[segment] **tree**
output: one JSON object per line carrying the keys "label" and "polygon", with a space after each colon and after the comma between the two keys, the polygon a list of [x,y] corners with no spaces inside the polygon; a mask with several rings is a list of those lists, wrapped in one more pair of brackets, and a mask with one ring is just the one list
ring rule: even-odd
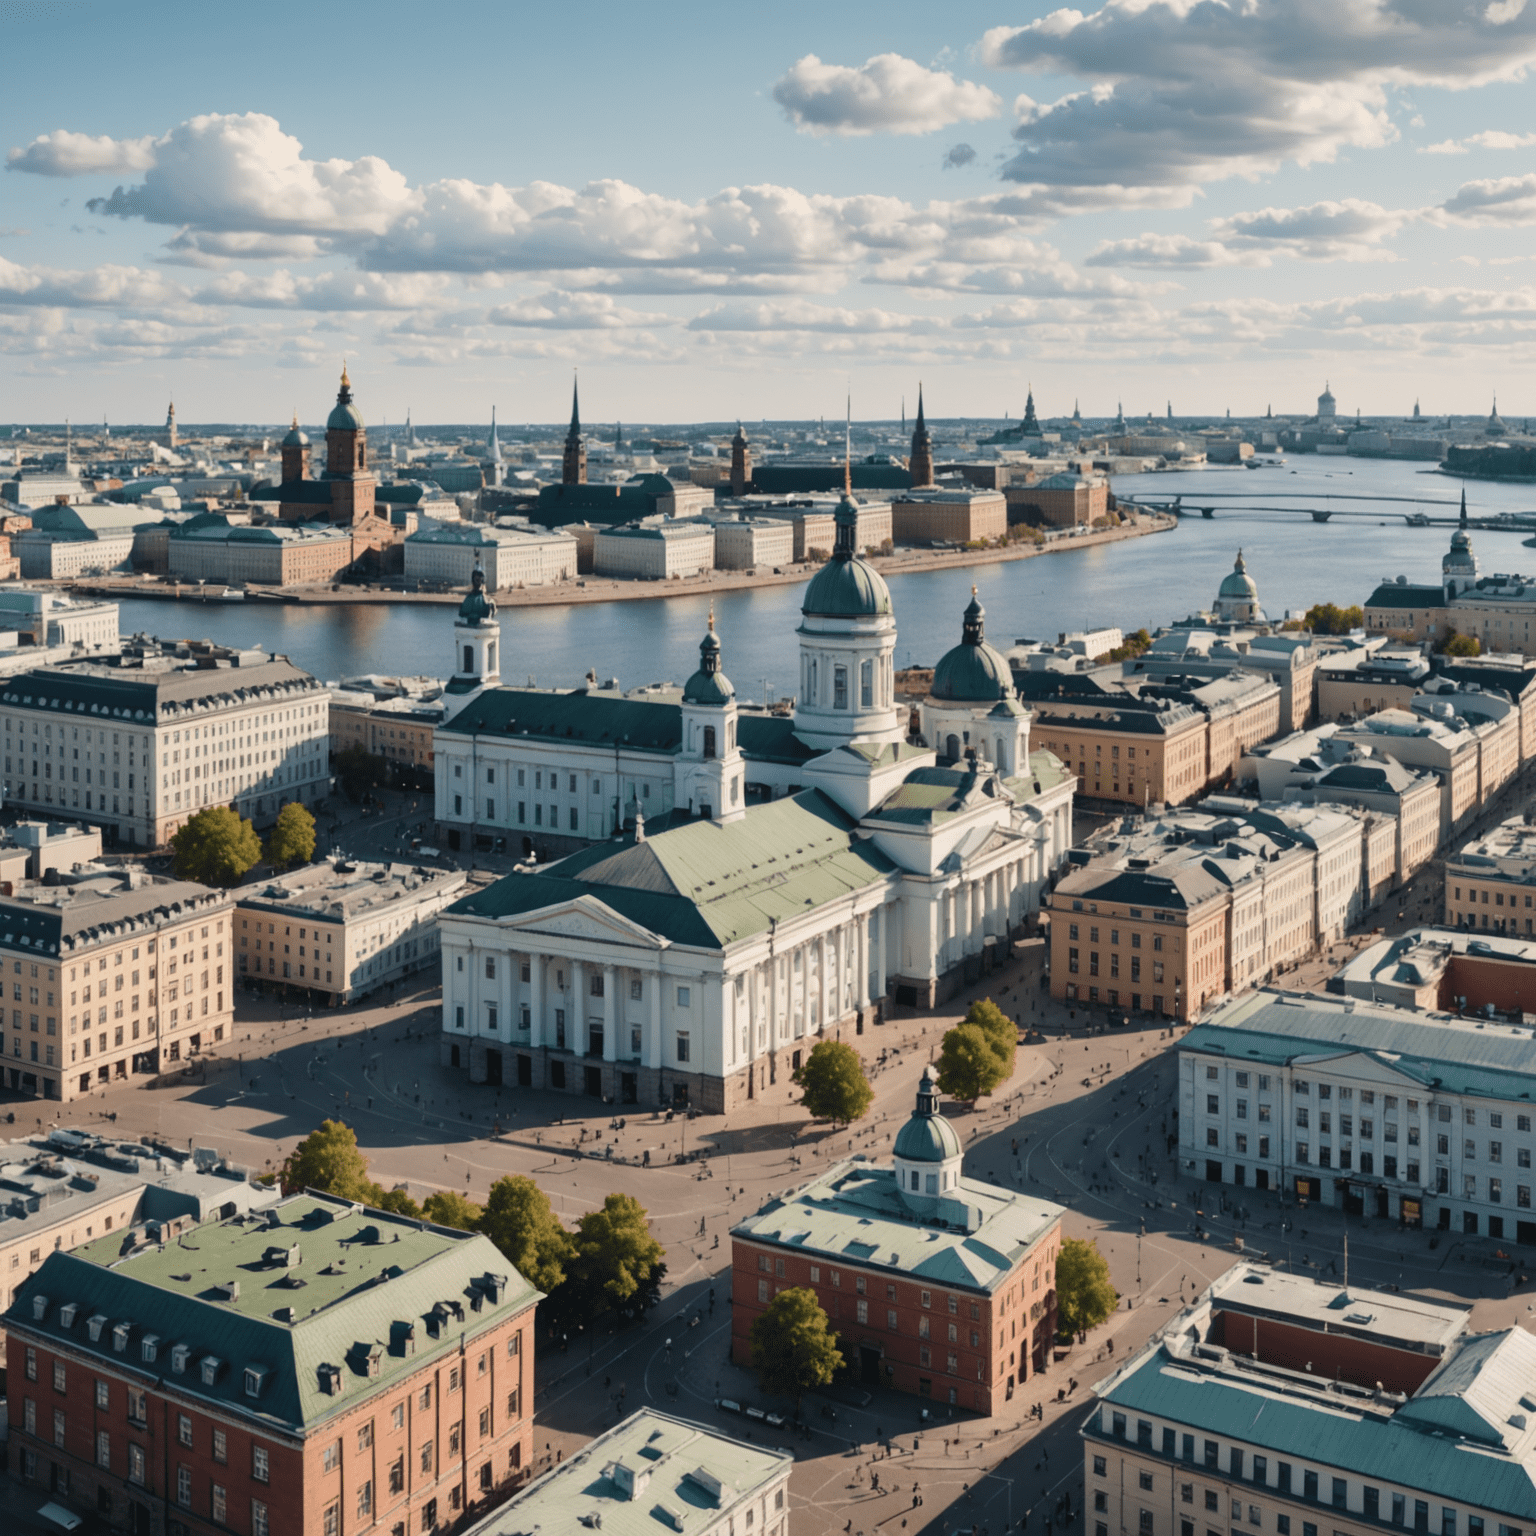
{"label": "tree", "polygon": [[873,1093],[865,1076],[861,1059],[851,1046],[837,1041],[823,1040],[813,1047],[800,1068],[793,1073],[792,1081],[802,1089],[802,1103],[812,1118],[848,1123],[863,1117],[872,1101]]}
{"label": "tree", "polygon": [[287,1195],[312,1188],[346,1199],[377,1204],[380,1190],[369,1178],[367,1160],[359,1150],[355,1133],[346,1124],[328,1119],[297,1146],[283,1164],[279,1175],[283,1194]]}
{"label": "tree", "polygon": [[948,1096],[964,1103],[973,1103],[979,1097],[990,1093],[1006,1079],[1008,1072],[991,1039],[978,1025],[963,1023],[945,1033],[937,1065],[939,1088]]}
{"label": "tree", "polygon": [[1483,654],[1480,640],[1475,636],[1461,634],[1451,626],[1437,649],[1442,654],[1454,657],[1475,657]]}
{"label": "tree", "polygon": [[360,745],[354,744],[335,754],[332,761],[332,768],[346,795],[355,802],[369,790],[378,788],[387,781],[387,763],[385,759],[370,753]]}
{"label": "tree", "polygon": [[1342,609],[1332,602],[1314,605],[1308,609],[1303,619],[1304,627],[1317,635],[1345,635],[1364,624],[1363,609],[1358,604]]}
{"label": "tree", "polygon": [[1152,638],[1144,627],[1125,637],[1122,645],[1109,651],[1106,659],[1113,662],[1133,659],[1142,655],[1151,647]]}
{"label": "tree", "polygon": [[793,1397],[797,1418],[804,1392],[829,1384],[844,1363],[838,1340],[813,1290],[797,1287],[780,1291],[750,1327],[751,1360],[764,1393]]}
{"label": "tree", "polygon": [[260,841],[251,823],[226,806],[207,807],[190,818],[171,838],[174,871],[178,877],[208,885],[227,886],[236,882],[262,858]]}
{"label": "tree", "polygon": [[662,1245],[652,1236],[646,1208],[632,1196],[613,1192],[599,1209],[581,1216],[575,1236],[575,1255],[559,1309],[568,1313],[574,1308],[590,1317],[608,1309],[626,1318],[637,1317],[658,1299],[660,1279],[664,1271]]}
{"label": "tree", "polygon": [[965,1023],[980,1028],[1004,1064],[1004,1077],[1011,1077],[1014,1069],[1017,1046],[1017,1025],[989,998],[974,1001],[967,1012]]}
{"label": "tree", "polygon": [[478,1231],[483,1209],[455,1191],[439,1191],[429,1196],[422,1206],[422,1212],[424,1219],[433,1223],[470,1232]]}
{"label": "tree", "polygon": [[314,817],[302,804],[291,802],[282,807],[268,839],[266,854],[269,863],[276,869],[284,869],[296,864],[308,863],[313,857],[316,842]]}
{"label": "tree", "polygon": [[522,1276],[546,1295],[551,1295],[564,1283],[576,1248],[572,1238],[557,1218],[545,1193],[530,1179],[523,1176],[504,1176],[493,1183],[476,1229],[488,1236]]}
{"label": "tree", "polygon": [[1058,1256],[1056,1274],[1058,1324],[1063,1337],[1082,1332],[1101,1323],[1112,1314],[1120,1297],[1111,1283],[1108,1264],[1094,1242],[1077,1239],[1064,1239]]}

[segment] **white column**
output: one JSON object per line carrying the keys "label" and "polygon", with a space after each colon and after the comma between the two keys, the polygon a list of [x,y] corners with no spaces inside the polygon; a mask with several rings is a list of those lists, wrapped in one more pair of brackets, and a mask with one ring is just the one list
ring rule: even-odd
{"label": "white column", "polygon": [[876,946],[877,963],[876,968],[876,978],[878,995],[883,998],[886,993],[889,975],[887,938],[892,909],[890,904],[883,902],[878,909],[878,928]]}
{"label": "white column", "polygon": [[828,1020],[828,991],[827,984],[829,963],[828,958],[830,948],[826,935],[822,934],[815,940],[818,956],[818,974],[817,978],[818,994],[818,1030],[825,1030]]}
{"label": "white column", "polygon": [[662,1064],[662,998],[665,982],[661,970],[646,974],[645,985],[649,992],[649,1022],[646,1058],[647,1065],[658,1070]]}
{"label": "white column", "polygon": [[537,1048],[545,1043],[545,987],[547,958],[541,954],[529,953],[530,979],[530,1046]]}
{"label": "white column", "polygon": [[618,1010],[616,992],[619,982],[617,968],[606,964],[603,968],[604,988],[604,1046],[603,1059],[611,1063],[617,1059]]}
{"label": "white column", "polygon": [[586,982],[585,967],[582,962],[573,960],[571,964],[571,1001],[567,1023],[567,1047],[577,1055],[584,1056],[588,1047],[585,987]]}
{"label": "white column", "polygon": [[770,955],[767,963],[769,968],[767,985],[770,1034],[775,1043],[788,1032],[780,1023],[780,990],[779,981],[780,957],[775,953]]}
{"label": "white column", "polygon": [[855,981],[855,1003],[861,1011],[869,1006],[869,950],[868,914],[856,917],[855,963],[857,970]]}

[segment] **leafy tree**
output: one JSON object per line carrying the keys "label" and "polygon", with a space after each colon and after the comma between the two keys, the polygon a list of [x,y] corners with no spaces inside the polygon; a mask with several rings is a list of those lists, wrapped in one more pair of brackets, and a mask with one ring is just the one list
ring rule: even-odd
{"label": "leafy tree", "polygon": [[1308,609],[1303,619],[1304,627],[1319,635],[1345,635],[1364,624],[1363,609],[1358,604],[1342,609],[1332,602],[1314,605]]}
{"label": "leafy tree", "polygon": [[662,1245],[652,1236],[646,1208],[630,1195],[610,1193],[599,1210],[581,1216],[575,1236],[575,1255],[561,1302],[564,1312],[576,1307],[590,1316],[608,1310],[633,1318],[659,1298],[659,1283],[664,1270]]}
{"label": "leafy tree", "polygon": [[1446,635],[1437,648],[1440,653],[1454,657],[1475,657],[1482,654],[1481,641],[1475,636],[1461,634],[1453,628],[1448,628]]}
{"label": "leafy tree", "polygon": [[939,1087],[946,1095],[965,1103],[972,1103],[979,1097],[990,1093],[1006,1079],[1008,1071],[992,1040],[983,1029],[972,1023],[963,1023],[945,1033],[937,1065]]}
{"label": "leafy tree", "polygon": [[1110,661],[1121,661],[1133,659],[1142,655],[1151,647],[1152,638],[1144,627],[1125,637],[1122,645],[1111,650],[1106,657]]}
{"label": "leafy tree", "polygon": [[798,1417],[803,1392],[829,1384],[844,1363],[836,1334],[830,1329],[828,1317],[812,1290],[798,1287],[781,1291],[750,1327],[751,1362],[757,1373],[760,1388],[766,1393],[793,1397]]}
{"label": "leafy tree", "polygon": [[1011,1076],[1014,1069],[1017,1046],[1017,1025],[989,998],[974,1001],[967,1012],[965,1023],[980,1028],[1004,1063],[1005,1077]]}
{"label": "leafy tree", "polygon": [[376,1204],[380,1188],[369,1179],[367,1158],[359,1151],[355,1132],[344,1123],[327,1119],[297,1146],[283,1164],[279,1176],[283,1194],[288,1195],[311,1187],[346,1199]]}
{"label": "leafy tree", "polygon": [[1099,1251],[1096,1242],[1077,1239],[1065,1239],[1058,1255],[1056,1274],[1058,1325],[1063,1336],[1082,1332],[1101,1323],[1112,1314],[1120,1297],[1112,1285],[1107,1261]]}
{"label": "leafy tree", "polygon": [[267,842],[266,859],[277,869],[284,869],[296,864],[308,863],[313,858],[316,842],[314,817],[302,804],[291,802],[282,807]]}
{"label": "leafy tree", "polygon": [[375,1184],[370,1187],[375,1193],[367,1202],[376,1208],[393,1214],[418,1220],[423,1218],[423,1210],[409,1194],[408,1190],[401,1188],[384,1191],[381,1186]]}
{"label": "leafy tree", "polygon": [[523,1176],[504,1176],[493,1183],[477,1226],[529,1282],[550,1296],[564,1283],[576,1249],[572,1238],[557,1218],[545,1193],[530,1179]]}
{"label": "leafy tree", "polygon": [[813,1118],[848,1123],[863,1117],[872,1101],[873,1093],[865,1076],[861,1059],[851,1046],[838,1041],[824,1040],[813,1047],[802,1066],[794,1072],[792,1079],[802,1090],[802,1104]]}
{"label": "leafy tree", "polygon": [[251,823],[226,806],[213,806],[199,812],[188,820],[171,838],[174,871],[178,877],[208,885],[227,886],[236,882],[260,860],[262,853],[260,841]]}
{"label": "leafy tree", "polygon": [[422,1206],[422,1212],[425,1219],[436,1224],[471,1232],[478,1231],[483,1209],[455,1191],[439,1191],[429,1196]]}

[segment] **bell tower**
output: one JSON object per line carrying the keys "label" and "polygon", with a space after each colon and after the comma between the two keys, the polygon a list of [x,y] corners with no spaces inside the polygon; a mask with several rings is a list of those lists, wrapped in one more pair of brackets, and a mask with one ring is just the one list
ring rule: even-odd
{"label": "bell tower", "polygon": [[587,453],[581,430],[577,384],[573,380],[573,400],[571,418],[565,441],[562,463],[562,484],[585,484],[587,480]]}
{"label": "bell tower", "polygon": [[702,817],[723,823],[737,820],[745,815],[744,767],[738,743],[738,710],[733,686],[721,669],[721,650],[711,606],[708,631],[700,645],[700,666],[685,686],[681,705],[682,747],[675,765],[674,803]]}
{"label": "bell tower", "polygon": [[284,484],[308,479],[310,474],[311,445],[309,439],[299,426],[295,409],[290,432],[284,437],[281,448],[281,479]]}
{"label": "bell tower", "polygon": [[746,494],[752,479],[752,459],[749,444],[739,420],[731,446],[732,450],[730,484],[732,497],[739,497]]}
{"label": "bell tower", "polygon": [[913,488],[925,488],[934,486],[934,473],[930,435],[926,426],[922,387],[920,382],[916,417],[912,437],[909,464]]}
{"label": "bell tower", "polygon": [[326,468],[324,478],[331,484],[332,522],[342,526],[353,526],[372,517],[375,504],[375,479],[367,464],[367,439],[364,421],[354,402],[348,372],[344,364],[336,404],[326,422]]}
{"label": "bell tower", "polygon": [[472,587],[461,604],[454,625],[454,671],[444,692],[445,720],[451,719],[484,689],[500,686],[499,651],[500,629],[494,600],[485,591],[485,573],[477,562],[472,575]]}

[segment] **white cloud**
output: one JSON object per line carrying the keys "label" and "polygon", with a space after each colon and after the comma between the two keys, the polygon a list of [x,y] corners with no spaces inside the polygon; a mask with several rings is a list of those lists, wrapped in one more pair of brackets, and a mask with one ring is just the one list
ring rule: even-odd
{"label": "white cloud", "polygon": [[1522,226],[1536,223],[1536,173],[1519,176],[1471,181],[1463,184],[1456,193],[1429,216],[1442,225],[1453,223],[1474,226]]}
{"label": "white cloud", "polygon": [[508,327],[556,330],[621,330],[642,327],[663,327],[677,324],[673,318],[662,313],[646,313],[622,307],[608,294],[551,290],[541,295],[522,298],[510,304],[495,306],[486,312],[485,319],[491,324]]}
{"label": "white cloud", "polygon": [[168,281],[162,274],[116,265],[104,265],[84,271],[24,266],[0,257],[0,304],[73,308],[92,307],[128,308],[185,302],[186,291]]}
{"label": "white cloud", "polygon": [[858,68],[825,63],[812,53],[800,58],[773,86],[773,96],[799,131],[817,134],[864,135],[875,133],[922,134],[959,122],[983,120],[998,115],[1003,103],[993,91],[976,83],[958,80],[947,70],[929,69],[897,53],[876,54]]}
{"label": "white cloud", "polygon": [[766,332],[818,332],[840,334],[908,333],[917,330],[942,330],[947,323],[879,309],[858,310],[797,302],[734,307],[721,307],[703,312],[688,322],[688,329],[693,331]]}
{"label": "white cloud", "polygon": [[437,276],[413,274],[399,275],[347,271],[305,276],[282,270],[257,274],[233,272],[213,280],[196,295],[200,302],[241,307],[314,310],[324,312],[418,310],[442,305],[445,281]]}
{"label": "white cloud", "polygon": [[982,40],[981,57],[992,66],[1079,76],[1094,84],[1043,107],[1021,97],[1016,153],[1003,175],[1032,189],[1038,210],[1058,213],[1133,205],[1187,206],[1203,184],[1231,176],[1262,177],[1288,162],[1303,165],[1334,160],[1343,149],[1380,147],[1397,135],[1388,111],[1387,87],[1420,83],[1452,88],[1521,77],[1536,54],[1536,15],[1424,4],[1421,0],[1356,0],[1340,7],[1313,0],[1252,0],[1240,5],[1207,0],[1109,0],[1095,11],[1058,10],[1023,27],[994,27]]}
{"label": "white cloud", "polygon": [[1147,233],[1134,238],[1102,242],[1087,258],[1085,264],[1090,267],[1115,267],[1126,266],[1150,269],[1196,269],[1230,266],[1268,266],[1270,258],[1261,252],[1237,252],[1218,240],[1201,240],[1184,235]]}
{"label": "white cloud", "polygon": [[151,137],[118,140],[105,135],[93,136],[62,129],[35,139],[23,148],[12,148],[7,155],[7,169],[52,177],[68,177],[98,174],[135,174],[148,170],[155,162],[154,141]]}
{"label": "white cloud", "polygon": [[1352,198],[1335,201],[1324,201],[1295,209],[1267,208],[1212,222],[1213,237],[1234,249],[1250,251],[1279,251],[1306,260],[1352,260],[1391,259],[1380,245],[1419,215],[1413,210],[1390,210],[1371,202]]}
{"label": "white cloud", "polygon": [[1526,148],[1536,143],[1536,133],[1518,134],[1502,130],[1486,130],[1462,139],[1449,139],[1420,148],[1419,153],[1429,154],[1456,155],[1468,153],[1471,148],[1500,149]]}

